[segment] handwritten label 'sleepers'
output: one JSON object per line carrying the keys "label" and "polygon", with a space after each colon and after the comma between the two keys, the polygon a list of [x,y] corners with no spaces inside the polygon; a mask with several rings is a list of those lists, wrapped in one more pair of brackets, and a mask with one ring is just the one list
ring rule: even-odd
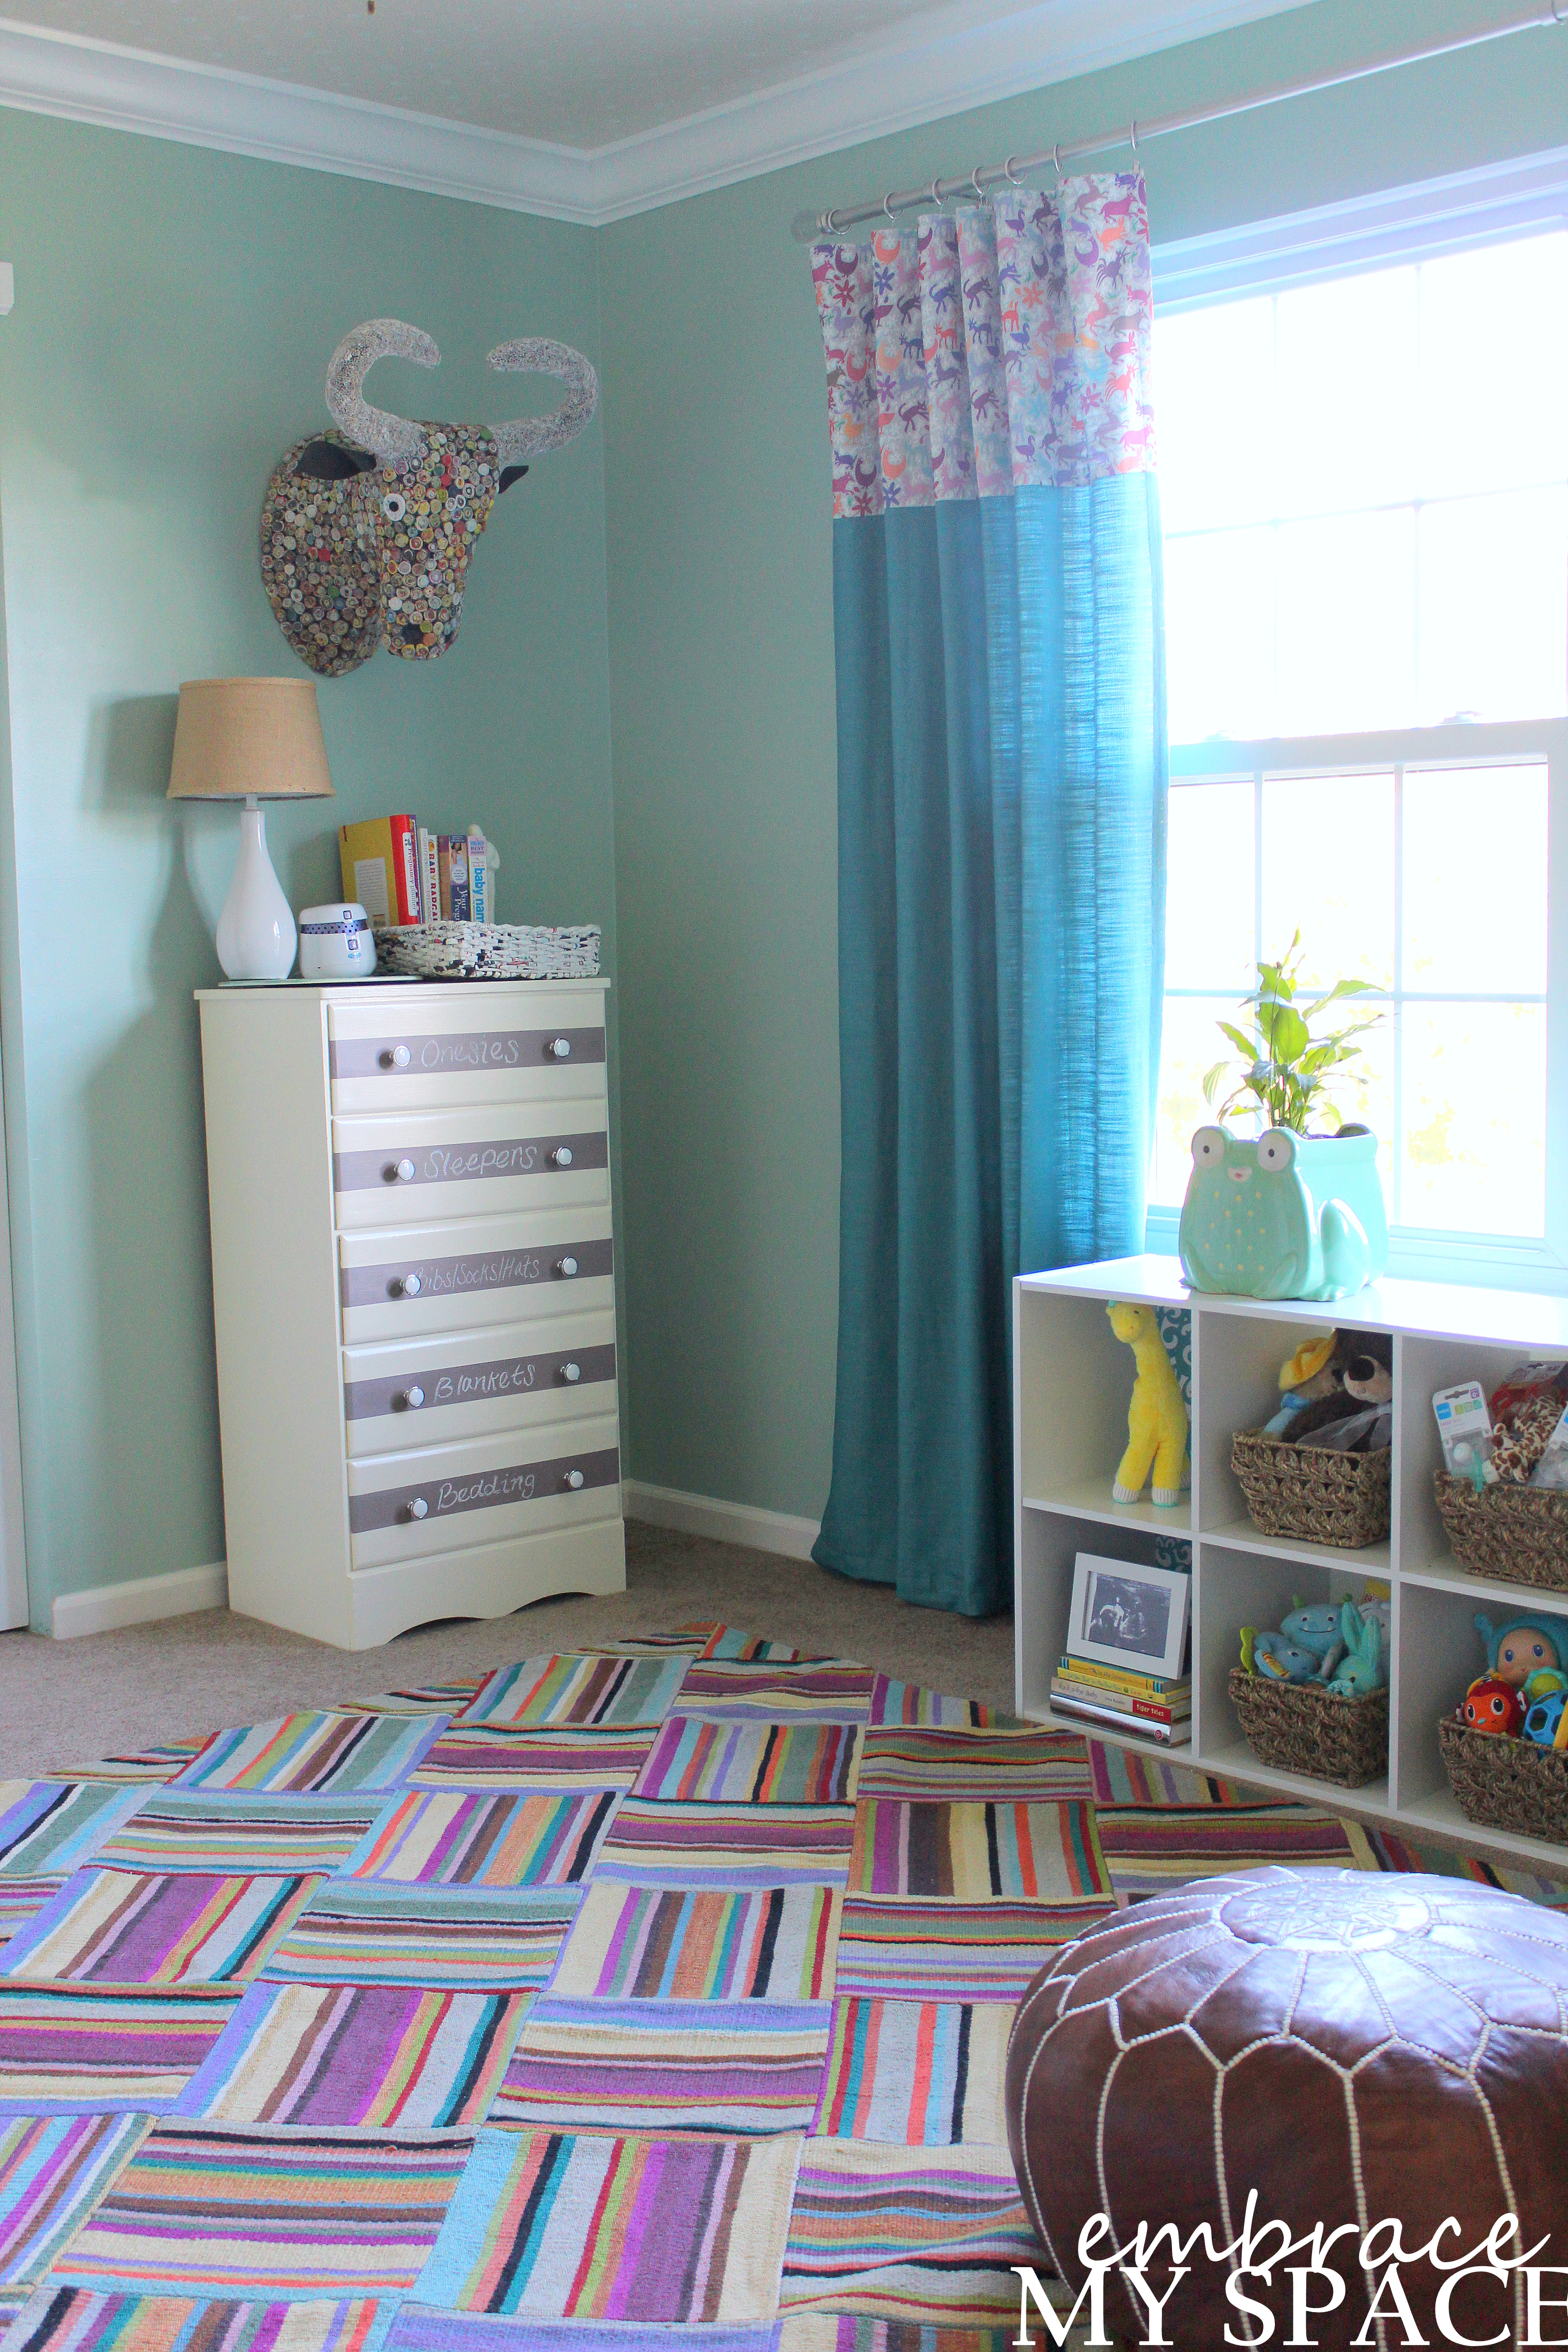
{"label": "handwritten label 'sleepers'", "polygon": [[334,1154],[334,1181],[339,1193],[396,1185],[451,1182],[601,1170],[608,1165],[607,1135],[603,1129],[590,1132],[517,1138],[421,1149],[395,1142],[373,1150],[356,1150]]}

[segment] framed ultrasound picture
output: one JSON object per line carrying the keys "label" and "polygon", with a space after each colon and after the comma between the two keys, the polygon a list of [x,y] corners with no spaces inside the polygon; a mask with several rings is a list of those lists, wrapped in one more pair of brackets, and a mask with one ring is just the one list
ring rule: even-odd
{"label": "framed ultrasound picture", "polygon": [[1067,1652],[1072,1655],[1172,1681],[1183,1673],[1188,1627],[1191,1580],[1188,1574],[1080,1551],[1076,1558]]}

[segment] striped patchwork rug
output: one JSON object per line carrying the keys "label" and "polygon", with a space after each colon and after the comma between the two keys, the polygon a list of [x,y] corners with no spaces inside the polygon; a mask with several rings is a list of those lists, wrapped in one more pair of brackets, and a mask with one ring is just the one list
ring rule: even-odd
{"label": "striped patchwork rug", "polygon": [[477,1682],[409,1688],[68,1769],[44,1782],[0,1782],[0,2352],[1001,2352],[1017,2327],[1014,2263],[1038,2259],[1006,2155],[1002,2084],[1012,2007],[1035,1970],[1085,1927],[1190,1876],[1272,1864],[1469,1872],[1552,1903],[1565,1891],[1196,1775],[1171,1760],[1037,1727],[859,1666],[704,1623],[644,1641],[510,1664]]}

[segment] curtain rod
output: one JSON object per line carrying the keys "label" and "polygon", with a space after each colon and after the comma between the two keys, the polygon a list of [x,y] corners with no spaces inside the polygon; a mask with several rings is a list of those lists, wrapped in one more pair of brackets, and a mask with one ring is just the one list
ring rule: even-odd
{"label": "curtain rod", "polygon": [[1404,47],[1329,75],[1305,77],[1222,104],[1146,120],[1135,118],[1126,129],[1058,143],[1035,155],[1016,157],[951,178],[934,178],[928,185],[819,213],[805,210],[795,215],[791,230],[796,241],[805,244],[858,224],[922,205],[938,208],[952,197],[965,195],[979,200],[987,191],[1051,166],[1059,174],[1062,163],[1130,144],[1136,159],[1142,141],[1202,126],[1300,97],[1316,94],[1408,65],[1447,56],[1529,29],[1568,26],[1568,0],[1539,0],[1527,15],[1446,40]]}

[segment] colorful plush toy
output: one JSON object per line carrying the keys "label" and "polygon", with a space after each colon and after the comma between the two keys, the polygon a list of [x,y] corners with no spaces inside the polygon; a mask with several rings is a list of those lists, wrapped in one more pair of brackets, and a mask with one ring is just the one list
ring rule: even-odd
{"label": "colorful plush toy", "polygon": [[1371,1610],[1364,1614],[1353,1601],[1348,1599],[1342,1604],[1341,1628],[1346,1652],[1327,1688],[1339,1696],[1361,1696],[1387,1685],[1389,1678],[1389,1659],[1382,1619]]}
{"label": "colorful plush toy", "polygon": [[1299,1599],[1291,1612],[1282,1620],[1280,1632],[1287,1641],[1310,1651],[1318,1662],[1316,1678],[1327,1681],[1345,1652],[1340,1605],[1333,1603],[1302,1605]]}
{"label": "colorful plush toy", "polygon": [[1152,1477],[1151,1498],[1157,1507],[1177,1507],[1190,1484],[1187,1411],[1153,1311],[1149,1306],[1111,1301],[1105,1309],[1116,1337],[1132,1349],[1137,1369],[1129,1411],[1129,1442],[1113,1481],[1113,1500],[1122,1504],[1138,1501]]}
{"label": "colorful plush toy", "polygon": [[1473,1621],[1485,1646],[1489,1674],[1517,1690],[1524,1690],[1539,1673],[1560,1674],[1568,1659],[1568,1623],[1545,1613],[1520,1613],[1495,1624],[1487,1615],[1478,1612]]}
{"label": "colorful plush toy", "polygon": [[1289,1640],[1282,1633],[1247,1628],[1243,1631],[1243,1661],[1247,1660],[1247,1634],[1251,1633],[1251,1669],[1265,1680],[1302,1685],[1316,1678],[1321,1662],[1313,1649]]}
{"label": "colorful plush toy", "polygon": [[1517,1737],[1522,1728],[1525,1712],[1516,1686],[1489,1674],[1477,1679],[1468,1688],[1459,1713],[1468,1728],[1489,1734]]}

